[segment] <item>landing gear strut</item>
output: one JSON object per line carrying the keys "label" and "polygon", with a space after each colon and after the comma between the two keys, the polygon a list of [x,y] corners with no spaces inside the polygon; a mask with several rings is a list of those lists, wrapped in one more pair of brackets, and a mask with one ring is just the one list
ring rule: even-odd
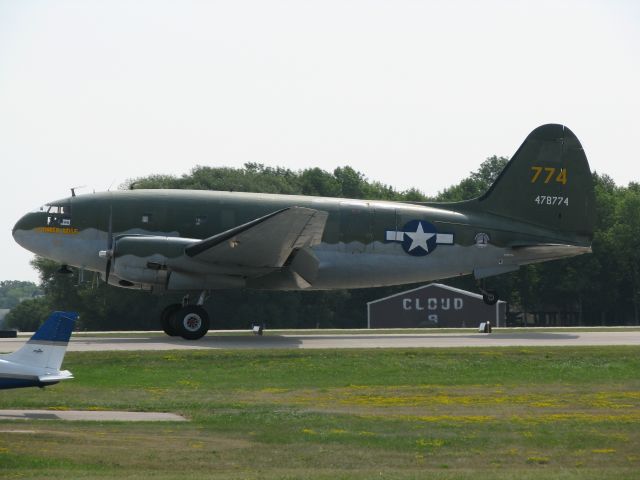
{"label": "landing gear strut", "polygon": [[203,337],[208,331],[210,324],[209,315],[202,306],[208,295],[204,291],[200,296],[197,305],[189,305],[189,295],[185,296],[181,304],[172,304],[166,307],[161,314],[161,324],[165,333],[170,336],[180,336],[185,339],[190,340],[196,340]]}

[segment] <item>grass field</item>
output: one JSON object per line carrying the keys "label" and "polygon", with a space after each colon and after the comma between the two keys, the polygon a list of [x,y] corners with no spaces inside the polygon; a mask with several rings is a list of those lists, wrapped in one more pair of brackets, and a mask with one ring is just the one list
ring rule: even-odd
{"label": "grass field", "polygon": [[125,352],[69,352],[64,366],[74,372],[76,379],[49,388],[0,391],[0,408],[105,409],[168,411],[185,415],[192,421],[179,423],[62,422],[54,420],[0,421],[0,478],[264,478],[513,479],[640,479],[640,347],[607,347],[372,350],[305,350]]}

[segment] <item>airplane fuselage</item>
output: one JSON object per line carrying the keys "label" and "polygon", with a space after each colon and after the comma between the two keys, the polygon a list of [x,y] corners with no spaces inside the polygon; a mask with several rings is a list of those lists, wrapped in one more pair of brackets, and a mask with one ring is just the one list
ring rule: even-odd
{"label": "airplane fuselage", "polygon": [[[519,269],[520,265],[589,253],[595,224],[595,198],[590,169],[583,148],[574,133],[560,124],[547,124],[533,130],[485,194],[475,199],[451,204],[412,203],[236,192],[169,190],[132,190],[74,196],[57,201],[25,216],[12,229],[15,240],[30,251],[64,264],[101,273],[106,282],[116,286],[161,292],[201,292],[194,306],[186,294],[182,303],[166,306],[159,319],[166,334],[195,340],[206,334],[210,324],[208,314],[202,306],[210,290],[229,288],[318,290],[375,287],[428,281],[472,273],[478,280]],[[479,285],[486,304],[497,303],[498,293]]]}
{"label": "airplane fuselage", "polygon": [[319,263],[317,277],[312,285],[301,285],[280,269],[251,273],[239,272],[235,265],[203,265],[185,258],[173,247],[146,252],[140,250],[138,265],[159,265],[157,275],[137,276],[118,269],[112,282],[127,287],[163,290],[191,290],[188,284],[172,284],[170,276],[183,270],[200,277],[201,288],[246,287],[268,289],[326,289],[359,288],[427,281],[477,272],[479,277],[515,270],[520,264],[587,252],[588,246],[577,238],[561,247],[557,245],[535,253],[514,245],[558,244],[553,232],[525,223],[518,223],[480,212],[460,212],[450,208],[394,202],[251,193],[171,190],[132,190],[82,195],[52,202],[54,213],[50,208],[28,214],[16,225],[13,232],[16,241],[31,251],[64,264],[101,273],[105,271],[106,260],[98,255],[107,247],[110,227],[114,237],[133,236],[201,240],[279,210],[294,206],[309,208],[329,213],[321,242],[311,248]]}

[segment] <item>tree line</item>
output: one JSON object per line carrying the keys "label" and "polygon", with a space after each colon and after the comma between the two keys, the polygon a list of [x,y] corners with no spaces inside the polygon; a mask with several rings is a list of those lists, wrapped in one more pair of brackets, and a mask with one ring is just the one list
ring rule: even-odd
{"label": "tree line", "polygon": [[[492,278],[491,284],[509,304],[512,311],[529,312],[554,312],[574,324],[591,325],[640,325],[640,183],[618,186],[609,176],[593,173],[596,196],[597,223],[593,244],[593,254],[523,267],[516,272]],[[156,188],[198,189],[325,196],[402,201],[460,201],[477,197],[487,190],[507,162],[507,158],[494,156],[485,160],[478,169],[460,182],[429,198],[416,188],[401,191],[377,181],[370,181],[361,173],[348,166],[336,168],[332,173],[315,167],[299,171],[249,162],[242,168],[198,166],[182,176],[154,175],[127,181],[121,189]],[[59,266],[52,261],[37,257],[31,263],[39,274],[43,297],[24,301],[14,307],[5,320],[8,325],[23,330],[33,330],[54,309],[74,310],[80,313],[79,328],[90,330],[136,329],[158,329],[157,313],[166,305],[180,300],[177,296],[159,296],[107,286],[94,275],[75,271],[72,276],[57,274]],[[323,292],[282,292],[243,290],[216,290],[207,305],[215,328],[248,328],[255,323],[264,323],[271,328],[360,328],[366,326],[366,303],[413,287],[405,286]],[[469,276],[442,282],[459,288],[476,290],[475,281]]]}
{"label": "tree line", "polygon": [[5,281],[0,281],[0,309],[10,309],[15,307],[22,301],[36,296],[39,292],[38,286],[32,282],[24,281],[7,280]]}

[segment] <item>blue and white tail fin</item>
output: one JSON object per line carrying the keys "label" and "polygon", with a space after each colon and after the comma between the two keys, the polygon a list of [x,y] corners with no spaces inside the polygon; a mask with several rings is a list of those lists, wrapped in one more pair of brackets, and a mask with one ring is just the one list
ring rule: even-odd
{"label": "blue and white tail fin", "polygon": [[[28,367],[42,370],[43,375],[40,376],[40,381],[58,381],[61,373],[60,369],[78,314],[74,312],[67,312],[55,311],[49,317],[27,342],[18,350],[3,357],[5,360]],[[63,378],[71,378],[70,373],[63,375]]]}

